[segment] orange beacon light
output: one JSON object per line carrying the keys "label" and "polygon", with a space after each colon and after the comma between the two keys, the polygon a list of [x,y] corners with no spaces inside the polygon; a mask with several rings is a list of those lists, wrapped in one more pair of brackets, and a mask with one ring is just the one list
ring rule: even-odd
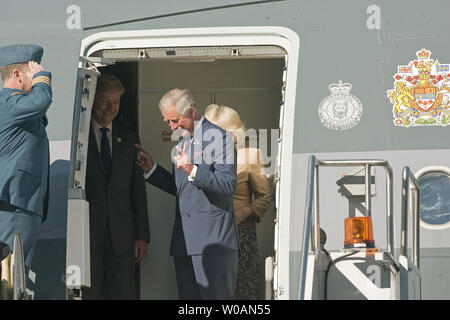
{"label": "orange beacon light", "polygon": [[345,219],[345,235],[344,248],[375,248],[375,242],[373,236],[373,232],[372,221],[371,217],[352,217]]}

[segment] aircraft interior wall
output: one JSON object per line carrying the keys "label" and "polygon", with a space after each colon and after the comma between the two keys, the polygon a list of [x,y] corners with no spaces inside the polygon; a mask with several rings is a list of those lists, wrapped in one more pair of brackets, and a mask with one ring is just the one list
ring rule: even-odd
{"label": "aircraft interior wall", "polygon": [[[260,129],[267,129],[270,136],[270,129],[276,129],[279,125],[279,107],[281,99],[281,87],[284,59],[238,59],[236,60],[219,60],[211,62],[180,63],[172,61],[144,61],[138,63],[138,124],[141,143],[152,155],[157,162],[169,170],[171,166],[170,153],[176,143],[170,140],[171,131],[162,119],[158,106],[159,100],[165,92],[173,88],[189,88],[193,94],[199,112],[203,113],[206,107],[212,103],[233,107],[238,111],[247,128]],[[140,264],[141,299],[178,299],[173,261],[169,254],[172,229],[175,212],[175,198],[152,186],[147,183],[147,198],[148,204],[151,242],[148,249],[147,256]],[[264,276],[264,258],[274,255],[274,230],[275,206],[274,201],[261,223],[257,227],[257,232],[261,271]],[[269,179],[269,183],[273,188],[273,173],[269,169],[266,173]],[[261,298],[264,297],[264,279],[261,278]],[[271,157],[271,150],[266,154]]]}

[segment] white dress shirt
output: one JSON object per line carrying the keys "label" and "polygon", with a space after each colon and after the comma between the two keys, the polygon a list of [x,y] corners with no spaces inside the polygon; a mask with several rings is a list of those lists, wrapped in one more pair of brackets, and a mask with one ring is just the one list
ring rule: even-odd
{"label": "white dress shirt", "polygon": [[[92,118],[91,119],[91,126],[93,130],[97,144],[99,152],[100,154],[101,150],[101,142],[103,133],[100,129],[104,127],[102,126]],[[112,123],[109,123],[109,125],[105,127],[108,128],[107,134],[110,146],[111,156],[113,151],[112,148]]]}

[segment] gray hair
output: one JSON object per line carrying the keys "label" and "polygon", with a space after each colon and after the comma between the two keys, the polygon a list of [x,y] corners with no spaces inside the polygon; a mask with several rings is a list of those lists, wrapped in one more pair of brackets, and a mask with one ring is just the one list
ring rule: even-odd
{"label": "gray hair", "polygon": [[195,102],[192,95],[188,89],[173,89],[166,93],[161,99],[159,103],[159,107],[161,111],[168,108],[174,108],[181,115],[186,115],[189,107],[195,107]]}

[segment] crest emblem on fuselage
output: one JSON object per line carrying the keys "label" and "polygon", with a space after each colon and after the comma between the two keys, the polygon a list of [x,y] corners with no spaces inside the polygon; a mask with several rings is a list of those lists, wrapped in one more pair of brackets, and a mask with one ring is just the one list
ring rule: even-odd
{"label": "crest emblem on fuselage", "polygon": [[350,83],[343,83],[340,79],[339,82],[329,85],[329,89],[331,94],[322,100],[319,106],[319,110],[318,110],[320,121],[326,128],[334,130],[344,130],[352,128],[360,122],[362,114],[362,105],[359,99],[350,93],[352,86]]}
{"label": "crest emblem on fuselage", "polygon": [[441,64],[436,60],[431,59],[431,51],[422,49],[416,52],[417,59],[410,61],[408,65],[398,66],[397,73],[393,76],[394,80],[394,89],[387,90],[387,96],[393,105],[393,122],[395,126],[409,127],[416,126],[445,126],[450,125],[450,64]]}

